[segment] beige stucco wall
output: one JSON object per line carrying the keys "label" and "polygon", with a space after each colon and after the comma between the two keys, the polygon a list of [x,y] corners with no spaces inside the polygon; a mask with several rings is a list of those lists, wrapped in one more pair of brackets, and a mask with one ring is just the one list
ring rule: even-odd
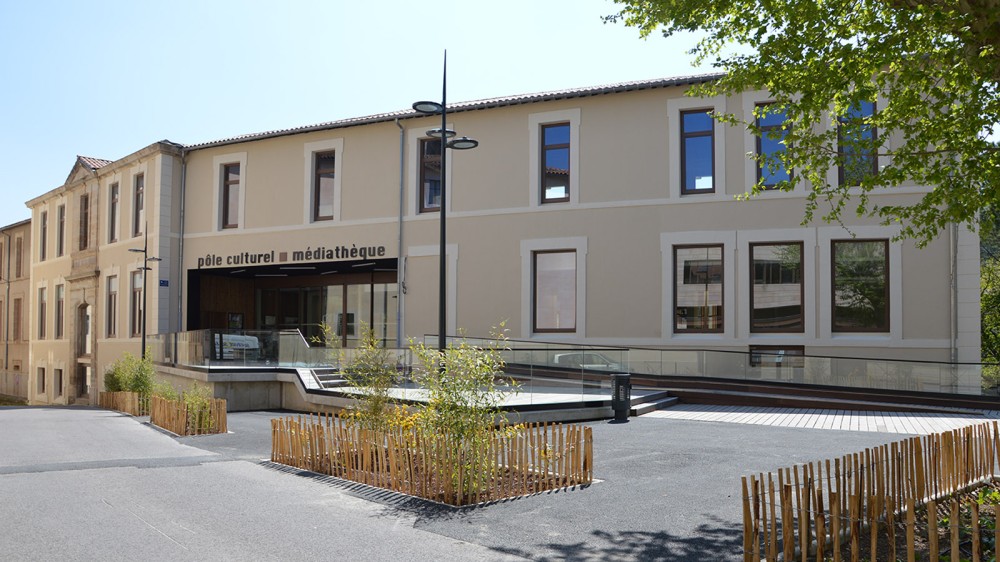
{"label": "beige stucco wall", "polygon": [[[31,234],[31,222],[24,222],[0,228],[0,248],[2,252],[0,263],[0,315],[0,339],[2,343],[0,350],[0,394],[25,399],[29,397],[29,335],[27,331],[24,316],[31,308],[30,272]],[[22,308],[21,331],[20,338],[15,339],[14,320],[12,305],[15,299],[20,299]],[[17,276],[15,244],[21,238],[22,256],[21,276]]]}

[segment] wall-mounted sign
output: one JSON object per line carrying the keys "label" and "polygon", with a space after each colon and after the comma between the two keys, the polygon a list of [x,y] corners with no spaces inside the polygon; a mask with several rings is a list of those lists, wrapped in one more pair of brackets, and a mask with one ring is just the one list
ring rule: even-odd
{"label": "wall-mounted sign", "polygon": [[165,279],[160,279],[159,282],[159,287],[168,287],[169,285],[169,280]]}
{"label": "wall-mounted sign", "polygon": [[360,246],[353,244],[349,246],[344,245],[331,247],[322,246],[314,248],[310,246],[302,250],[286,251],[278,252],[274,250],[263,252],[244,252],[228,255],[211,253],[197,258],[197,269],[207,268],[239,266],[318,261],[332,261],[361,260],[386,257],[386,246]]}

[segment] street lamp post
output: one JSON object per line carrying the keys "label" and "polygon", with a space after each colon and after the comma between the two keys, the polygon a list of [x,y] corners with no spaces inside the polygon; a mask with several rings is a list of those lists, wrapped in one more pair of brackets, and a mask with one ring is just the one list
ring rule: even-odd
{"label": "street lamp post", "polygon": [[144,226],[144,244],[142,248],[130,248],[129,251],[143,254],[142,279],[143,286],[142,291],[141,330],[141,355],[142,359],[146,359],[147,354],[146,343],[146,331],[147,323],[146,319],[147,297],[147,272],[152,269],[147,265],[151,262],[158,262],[162,259],[158,257],[152,257],[148,255],[148,224]]}
{"label": "street lamp post", "polygon": [[445,50],[444,59],[441,102],[427,101],[418,101],[411,106],[415,111],[427,115],[441,114],[441,128],[427,131],[427,136],[440,139],[441,146],[440,199],[439,203],[440,217],[439,280],[439,305],[438,350],[443,353],[446,348],[446,277],[447,271],[446,248],[446,160],[447,148],[462,150],[472,149],[478,146],[478,141],[465,136],[447,140],[456,135],[455,131],[449,130],[447,126],[447,110],[446,103],[447,81],[447,54]]}

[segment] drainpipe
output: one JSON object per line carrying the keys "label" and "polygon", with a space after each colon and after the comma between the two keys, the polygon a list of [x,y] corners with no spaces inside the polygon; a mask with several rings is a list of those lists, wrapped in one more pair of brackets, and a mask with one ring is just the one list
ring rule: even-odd
{"label": "drainpipe", "polygon": [[175,367],[178,359],[178,343],[179,335],[183,330],[183,296],[184,278],[183,263],[185,232],[185,213],[186,191],[186,149],[181,148],[181,162],[182,166],[181,170],[180,199],[180,226],[178,255],[177,284],[178,305],[177,308],[177,328],[173,339],[174,341],[172,359]]}
{"label": "drainpipe", "polygon": [[403,246],[404,236],[403,219],[404,215],[405,155],[405,130],[397,117],[394,122],[399,129],[399,206],[398,229],[397,274],[397,305],[396,318],[397,322],[396,337],[397,347],[402,347],[402,312],[403,288]]}
{"label": "drainpipe", "polygon": [[954,365],[958,362],[958,288],[957,284],[958,262],[958,223],[952,223],[949,230],[950,238],[951,278],[951,360]]}

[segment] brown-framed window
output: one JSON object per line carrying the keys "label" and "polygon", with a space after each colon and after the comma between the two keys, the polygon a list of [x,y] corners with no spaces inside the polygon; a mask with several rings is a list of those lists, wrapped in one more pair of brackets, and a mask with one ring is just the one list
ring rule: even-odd
{"label": "brown-framed window", "polygon": [[65,287],[63,284],[55,285],[54,336],[55,339],[62,339],[64,336],[64,320],[65,298]]}
{"label": "brown-framed window", "polygon": [[239,204],[241,184],[240,167],[240,163],[224,164],[222,170],[222,227],[225,229],[239,227]]}
{"label": "brown-framed window", "polygon": [[53,388],[55,397],[61,397],[63,393],[63,369],[54,369],[54,379]]}
{"label": "brown-framed window", "polygon": [[442,176],[441,161],[441,139],[428,139],[420,139],[420,196],[419,209],[420,213],[436,211],[440,211],[441,197],[441,180]]}
{"label": "brown-framed window", "polygon": [[723,332],[724,308],[724,288],[723,245],[685,245],[674,247],[674,333],[712,333]]}
{"label": "brown-framed window", "polygon": [[23,324],[22,319],[22,298],[14,298],[12,306],[12,324],[11,329],[13,341],[20,341],[22,338],[22,328]]}
{"label": "brown-framed window", "polygon": [[576,331],[577,290],[577,263],[575,250],[547,250],[533,252],[533,266],[532,309],[533,331],[540,333],[571,333]]}
{"label": "brown-framed window", "polygon": [[566,202],[570,200],[570,140],[571,126],[569,122],[541,125],[541,191],[541,203]]}
{"label": "brown-framed window", "polygon": [[787,117],[783,110],[775,109],[773,103],[757,104],[758,114],[756,124],[760,132],[756,139],[756,154],[757,158],[756,171],[757,182],[763,181],[764,189],[775,189],[779,183],[791,180],[791,175],[782,162],[775,158],[786,150],[784,142],[788,132],[782,128]]}
{"label": "brown-framed window", "polygon": [[750,311],[750,332],[803,332],[805,327],[804,316],[803,247],[802,242],[788,242],[774,243],[750,243],[751,272]]}
{"label": "brown-framed window", "polygon": [[805,363],[805,346],[763,345],[749,345],[750,367],[795,368],[803,368]]}
{"label": "brown-framed window", "polygon": [[117,326],[118,314],[117,310],[118,296],[118,276],[109,276],[106,282],[107,286],[106,295],[106,331],[107,337],[112,338],[117,337]]}
{"label": "brown-framed window", "polygon": [[142,271],[133,271],[131,275],[130,323],[130,335],[134,337],[141,335],[142,319]]}
{"label": "brown-framed window", "polygon": [[56,256],[59,257],[63,256],[65,252],[65,234],[66,212],[66,208],[64,204],[57,207],[57,228],[56,251]]}
{"label": "brown-framed window", "polygon": [[39,367],[36,372],[37,374],[37,394],[45,394],[46,390],[46,369],[43,367]]}
{"label": "brown-framed window", "polygon": [[133,237],[139,236],[143,233],[144,225],[144,174],[139,174],[134,177],[133,200]]}
{"label": "brown-framed window", "polygon": [[47,221],[48,215],[47,211],[43,211],[40,213],[39,234],[40,232],[39,241],[39,261],[45,261],[46,257],[47,243]]}
{"label": "brown-framed window", "polygon": [[336,155],[335,151],[316,153],[314,157],[314,164],[313,217],[313,221],[332,220],[334,215],[334,191]]}
{"label": "brown-framed window", "polygon": [[80,197],[80,210],[79,233],[79,250],[85,250],[89,248],[90,222],[90,201],[89,194],[82,194]]}
{"label": "brown-framed window", "polygon": [[117,242],[118,238],[120,199],[120,194],[119,183],[111,183],[109,190],[109,210],[108,239],[109,243]]}
{"label": "brown-framed window", "polygon": [[860,102],[849,109],[846,115],[839,118],[838,135],[839,163],[838,169],[839,185],[858,186],[865,178],[877,175],[878,161],[875,149],[877,142],[877,130],[871,121],[877,110],[876,104],[872,102]]}
{"label": "brown-framed window", "polygon": [[888,332],[890,328],[889,313],[889,266],[888,251],[889,243],[888,239],[858,240],[832,240],[832,331],[837,332]]}
{"label": "brown-framed window", "polygon": [[15,278],[21,278],[23,271],[23,238],[19,237],[15,239],[15,243],[14,257],[15,261]]}
{"label": "brown-framed window", "polygon": [[711,110],[681,111],[680,116],[681,136],[680,134],[681,188],[681,194],[714,193],[716,188],[715,184],[714,163],[714,121],[711,115]]}
{"label": "brown-framed window", "polygon": [[44,340],[46,337],[46,320],[47,312],[46,308],[47,304],[46,300],[47,298],[47,289],[43,287],[38,289],[38,325],[37,336],[39,340]]}

